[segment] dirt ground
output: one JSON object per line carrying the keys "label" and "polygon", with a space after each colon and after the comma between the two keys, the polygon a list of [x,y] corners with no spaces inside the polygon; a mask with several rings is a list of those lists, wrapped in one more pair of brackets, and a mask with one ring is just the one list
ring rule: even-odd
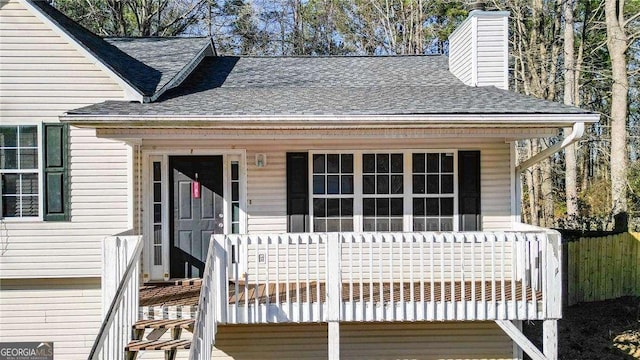
{"label": "dirt ground", "polygon": [[[613,360],[640,359],[640,297],[623,297],[618,299],[589,303],[584,303],[565,308],[562,319],[559,323],[559,360]],[[541,348],[541,334],[542,322],[530,322],[525,324],[524,329],[525,334]]]}

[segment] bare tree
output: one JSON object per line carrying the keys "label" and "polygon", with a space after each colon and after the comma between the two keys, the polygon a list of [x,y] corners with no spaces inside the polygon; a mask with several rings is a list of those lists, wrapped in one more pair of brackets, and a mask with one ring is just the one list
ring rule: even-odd
{"label": "bare tree", "polygon": [[628,93],[627,62],[626,54],[629,39],[625,28],[627,24],[624,14],[624,0],[604,0],[605,18],[607,37],[607,47],[610,55],[612,75],[611,100],[611,158],[610,158],[612,209],[614,215],[627,213],[627,191],[626,178],[627,156],[626,146],[627,140],[626,123],[627,119]]}
{"label": "bare tree", "polygon": [[[564,62],[564,103],[568,105],[574,105],[576,98],[576,86],[574,48],[575,44],[574,37],[574,0],[565,0],[563,5],[564,25],[564,52],[563,56]],[[577,162],[575,145],[572,144],[565,149],[565,190],[567,210],[567,216],[574,218],[578,215],[578,208],[577,199],[578,195],[577,188]]]}

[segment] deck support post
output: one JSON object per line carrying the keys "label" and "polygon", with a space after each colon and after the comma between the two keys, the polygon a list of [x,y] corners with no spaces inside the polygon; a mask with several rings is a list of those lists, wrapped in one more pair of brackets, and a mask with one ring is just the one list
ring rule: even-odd
{"label": "deck support post", "polygon": [[326,251],[327,271],[327,284],[326,288],[328,332],[328,360],[340,360],[340,345],[339,322],[341,319],[342,286],[341,271],[341,256],[342,252],[341,247],[340,235],[336,233],[331,233],[327,235]]}
{"label": "deck support post", "polygon": [[558,334],[557,319],[552,319],[550,320],[543,320],[543,352],[545,356],[548,360],[558,360]]}
{"label": "deck support post", "polygon": [[339,321],[329,321],[328,324],[328,360],[340,360],[340,340]]}

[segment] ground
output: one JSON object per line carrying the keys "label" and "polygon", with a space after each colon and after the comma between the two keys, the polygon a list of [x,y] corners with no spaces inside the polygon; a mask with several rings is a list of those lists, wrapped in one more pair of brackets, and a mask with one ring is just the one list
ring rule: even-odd
{"label": "ground", "polygon": [[[564,309],[563,318],[559,323],[559,360],[613,360],[640,359],[640,297],[623,297],[618,299],[596,302],[579,304]],[[525,332],[541,349],[541,332],[542,324],[538,321],[525,324]]]}

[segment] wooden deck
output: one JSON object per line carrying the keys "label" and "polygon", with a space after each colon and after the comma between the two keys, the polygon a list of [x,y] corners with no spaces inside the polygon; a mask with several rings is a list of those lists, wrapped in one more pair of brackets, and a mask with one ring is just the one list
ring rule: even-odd
{"label": "wooden deck", "polygon": [[[347,282],[342,284],[342,302],[356,302],[360,301],[369,302],[390,302],[393,295],[393,302],[423,301],[448,302],[474,301],[489,301],[493,299],[500,301],[523,300],[532,301],[534,292],[530,287],[523,288],[521,282],[505,282],[504,286],[500,283],[496,283],[494,287],[492,282],[468,282],[447,282],[443,284],[439,282],[433,284],[424,282],[421,288],[421,283],[379,283],[354,284],[352,288]],[[321,302],[325,302],[326,287],[325,283],[310,282],[297,284],[279,284],[277,289],[276,284],[260,285],[249,284],[237,286],[237,294],[235,284],[230,284],[229,291],[230,295],[228,300],[230,304],[238,303],[242,305],[246,302],[255,304],[256,300],[260,304],[294,302],[317,302],[319,297]],[[536,299],[540,300],[542,296],[540,292],[536,292]]]}
{"label": "wooden deck", "polygon": [[[465,301],[512,301],[533,300],[534,290],[530,287],[523,288],[522,282],[505,282],[503,287],[502,283],[498,282],[493,287],[493,282],[468,282],[447,282],[443,284],[439,282],[433,284],[425,282],[422,288],[420,283],[393,283],[393,290],[390,283],[369,283],[351,285],[346,283],[342,287],[342,302],[354,301],[375,302],[389,302],[393,293],[393,302],[408,301],[460,302]],[[281,303],[290,302],[309,302],[325,302],[326,286],[324,282],[299,283],[279,284],[277,289],[276,284],[263,285],[247,284],[240,284],[230,283],[228,304],[243,304],[247,302],[251,304]],[[140,306],[193,306],[197,305],[200,288],[200,284],[185,285],[171,283],[146,285],[140,289]],[[542,299],[542,295],[539,291],[534,294],[537,300]]]}

